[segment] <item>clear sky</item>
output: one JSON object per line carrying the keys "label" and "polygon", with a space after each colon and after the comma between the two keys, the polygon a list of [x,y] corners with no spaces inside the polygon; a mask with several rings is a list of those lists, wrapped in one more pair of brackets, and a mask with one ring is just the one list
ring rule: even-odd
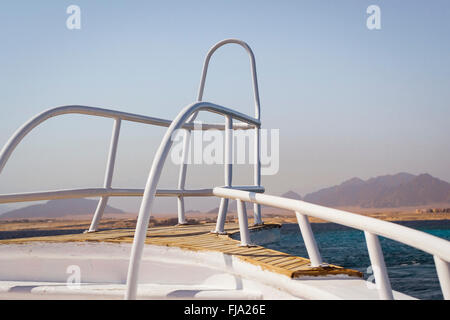
{"label": "clear sky", "polygon": [[[248,42],[255,52],[260,88],[263,127],[280,129],[280,170],[277,175],[262,177],[268,193],[279,194],[291,189],[302,195],[356,176],[365,179],[378,175],[405,172],[416,174],[425,172],[450,182],[450,2],[445,0],[423,1],[380,0],[304,1],[131,1],[117,0],[27,1],[2,1],[0,12],[0,144],[4,144],[21,124],[44,109],[60,105],[77,104],[103,107],[171,119],[186,105],[195,100],[204,55],[213,44],[225,38],[236,37]],[[64,116],[47,122],[31,133],[16,150],[0,177],[0,193],[102,186],[112,124],[112,120],[77,116]],[[204,99],[251,114],[253,107],[248,60],[243,50],[235,45],[219,50],[212,61]],[[120,140],[114,186],[143,188],[154,152],[165,129],[125,123]],[[206,187],[223,184],[222,167],[193,166],[188,177],[188,187]],[[71,3],[81,7],[81,30],[66,29],[66,9]],[[367,7],[373,3],[381,8],[381,30],[370,30],[366,27]],[[175,187],[177,179],[176,167],[167,165],[160,186]],[[251,185],[250,166],[240,166],[235,171],[235,182]],[[188,200],[188,208],[208,209],[217,205],[215,200]],[[174,211],[176,200],[158,200],[157,211]],[[113,200],[112,204],[131,211],[137,207],[137,201]]]}

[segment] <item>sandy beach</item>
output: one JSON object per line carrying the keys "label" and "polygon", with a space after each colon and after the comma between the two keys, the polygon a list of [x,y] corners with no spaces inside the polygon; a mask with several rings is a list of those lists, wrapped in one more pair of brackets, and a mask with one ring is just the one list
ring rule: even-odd
{"label": "sandy beach", "polygon": [[[9,238],[64,234],[73,233],[80,233],[88,229],[91,221],[92,215],[83,215],[71,216],[70,220],[66,217],[60,218],[11,219],[0,219],[0,238],[5,239]],[[425,209],[420,209],[409,207],[407,208],[373,209],[355,208],[339,208],[349,211],[371,217],[387,221],[407,221],[450,220],[450,212],[418,212]],[[136,224],[136,219],[137,215],[135,214],[106,214],[100,225],[100,229],[134,228]],[[265,208],[263,211],[263,218],[266,223],[297,223],[296,218],[294,213],[280,210],[269,209]],[[158,226],[175,225],[177,222],[176,213],[155,215],[151,220],[150,227]],[[216,218],[216,214],[206,213],[197,213],[187,214],[189,223],[193,224],[208,223],[215,222]],[[237,222],[237,218],[236,213],[230,212],[226,219],[231,222]],[[315,218],[310,218],[311,223],[320,223],[327,222]],[[249,215],[249,224],[253,223],[252,213],[250,210]]]}

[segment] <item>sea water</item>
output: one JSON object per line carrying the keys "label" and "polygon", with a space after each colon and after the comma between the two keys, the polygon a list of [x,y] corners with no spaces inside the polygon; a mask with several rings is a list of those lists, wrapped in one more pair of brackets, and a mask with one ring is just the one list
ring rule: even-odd
{"label": "sea water", "polygon": [[[380,237],[380,241],[393,290],[401,292],[420,299],[443,299],[432,255],[388,239]],[[324,262],[362,271],[365,279],[371,281],[373,273],[370,267],[370,261],[363,232],[331,223],[313,223],[311,225]],[[272,249],[298,256],[307,257],[307,253],[297,224],[283,224],[280,231],[280,237],[278,241],[262,245]],[[435,220],[433,221],[408,221],[396,223],[425,232],[445,239],[450,240],[450,220]]]}

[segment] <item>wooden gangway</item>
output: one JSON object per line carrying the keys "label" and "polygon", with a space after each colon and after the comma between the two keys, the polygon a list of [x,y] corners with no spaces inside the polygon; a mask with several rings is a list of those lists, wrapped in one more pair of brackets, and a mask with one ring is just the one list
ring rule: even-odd
{"label": "wooden gangway", "polygon": [[[307,276],[346,275],[356,277],[363,277],[361,272],[329,264],[325,264],[318,267],[312,267],[308,259],[266,248],[262,246],[239,246],[240,242],[232,238],[232,235],[239,232],[239,225],[235,223],[228,223],[225,228],[227,234],[222,235],[209,232],[214,228],[215,224],[211,223],[203,223],[194,225],[187,225],[152,227],[147,232],[146,244],[153,245],[175,247],[192,251],[210,251],[219,252],[236,257],[246,262],[260,267],[265,270],[285,275],[291,278]],[[75,242],[99,242],[122,243],[133,243],[135,228],[121,228],[119,229],[105,229],[92,233],[84,233],[49,236],[43,236],[0,240],[0,244],[20,244],[32,242],[47,242],[52,243]],[[281,228],[280,224],[266,224],[261,226],[250,227],[250,231],[261,231],[265,229]]]}

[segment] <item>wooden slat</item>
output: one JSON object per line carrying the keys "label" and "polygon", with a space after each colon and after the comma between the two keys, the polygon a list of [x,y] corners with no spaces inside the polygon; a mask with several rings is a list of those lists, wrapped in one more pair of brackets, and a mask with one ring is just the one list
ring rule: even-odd
{"label": "wooden slat", "polygon": [[293,258],[293,259],[285,261],[285,262],[277,264],[274,264],[278,267],[281,267],[290,270],[289,267],[293,265],[298,265],[301,260],[302,262],[302,259],[297,258]]}
{"label": "wooden slat", "polygon": [[[209,232],[214,229],[214,224],[188,225],[168,227],[153,227],[148,230],[146,244],[174,247],[195,251],[215,251],[235,256],[240,259],[249,263],[259,266],[264,269],[291,277],[292,278],[308,275],[347,274],[351,276],[363,276],[360,272],[335,266],[321,267],[314,268],[309,265],[310,261],[306,258],[298,257],[259,246],[247,247],[239,247],[239,241],[230,238],[232,234],[239,232],[239,226],[235,223],[228,223],[226,226],[227,235],[219,235]],[[59,242],[87,241],[110,242],[124,242],[133,243],[134,229],[110,229],[93,233],[64,235],[2,240],[0,240],[0,244],[17,243],[23,243],[36,241]],[[281,226],[274,224],[263,225],[264,226],[251,227],[251,229],[262,229],[278,228]]]}
{"label": "wooden slat", "polygon": [[267,252],[268,257],[258,260],[264,263],[268,263],[271,262],[288,257],[290,256],[286,254],[280,252],[279,254],[275,254],[272,252]]}

